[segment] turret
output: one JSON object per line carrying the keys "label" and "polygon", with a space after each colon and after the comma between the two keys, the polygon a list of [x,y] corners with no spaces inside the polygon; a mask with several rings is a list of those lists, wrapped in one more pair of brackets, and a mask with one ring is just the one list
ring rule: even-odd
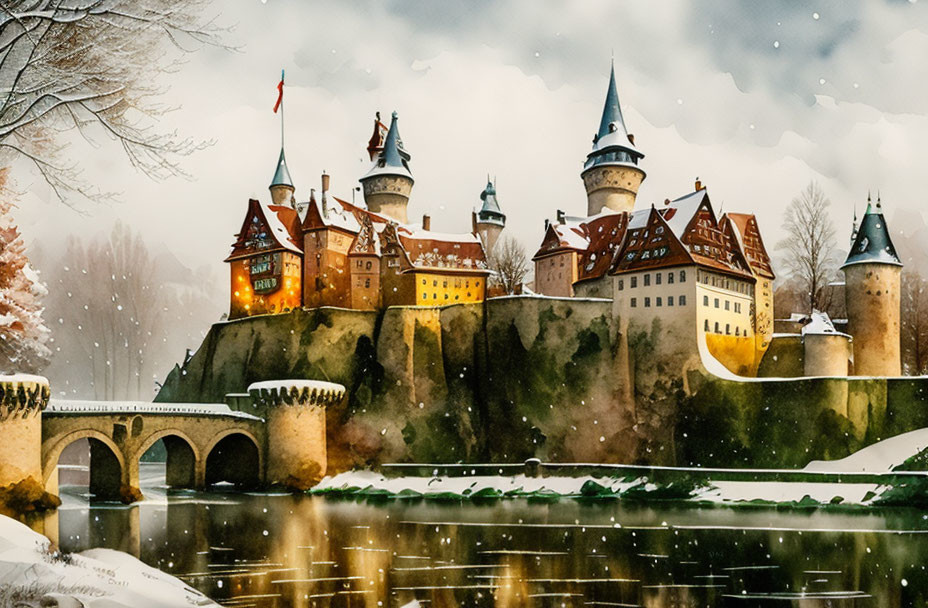
{"label": "turret", "polygon": [[367,174],[360,179],[366,204],[370,211],[383,214],[401,223],[407,223],[407,205],[414,181],[408,165],[411,156],[403,149],[397,126],[398,118],[397,112],[393,112],[390,126],[382,149],[378,154]]}
{"label": "turret", "polygon": [[485,251],[489,255],[496,243],[502,230],[505,226],[506,216],[502,213],[496,197],[496,191],[495,184],[488,177],[488,182],[480,197],[482,201],[482,207],[476,215],[476,232],[484,245]]}
{"label": "turret", "polygon": [[634,137],[627,132],[619,102],[613,65],[611,72],[607,94],[599,129],[593,139],[593,147],[584,164],[584,169],[581,174],[588,197],[588,215],[592,216],[606,208],[616,211],[629,211],[633,209],[638,190],[646,175],[638,165],[639,160],[645,156],[634,147]]}
{"label": "turret", "polygon": [[868,198],[868,205],[857,229],[857,234],[842,268],[845,274],[845,292],[848,321],[848,331],[853,338],[854,374],[861,376],[898,376],[901,372],[900,341],[900,295],[902,263],[896,254],[882,210],[879,196],[875,208]]}
{"label": "turret", "polygon": [[279,160],[271,183],[269,187],[273,204],[295,207],[295,202],[294,195],[295,189],[287,166],[283,146],[280,152]]}

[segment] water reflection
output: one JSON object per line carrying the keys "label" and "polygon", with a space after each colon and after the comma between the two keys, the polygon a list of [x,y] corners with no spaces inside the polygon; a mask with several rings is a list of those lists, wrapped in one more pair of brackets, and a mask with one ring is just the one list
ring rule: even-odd
{"label": "water reflection", "polygon": [[59,542],[66,551],[105,546],[129,551],[148,563],[174,574],[228,606],[282,607],[299,606],[399,607],[415,599],[425,606],[654,606],[921,606],[928,597],[928,522],[922,513],[902,510],[861,513],[682,507],[605,503],[501,501],[481,505],[402,501],[375,504],[287,495],[238,495],[217,493],[167,492],[156,473],[145,482],[147,501],[134,507],[92,506],[65,490],[65,504],[56,516]]}

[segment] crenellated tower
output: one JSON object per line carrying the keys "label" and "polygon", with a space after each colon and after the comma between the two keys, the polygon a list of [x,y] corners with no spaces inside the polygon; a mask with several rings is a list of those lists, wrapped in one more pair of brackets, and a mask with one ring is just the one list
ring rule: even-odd
{"label": "crenellated tower", "polygon": [[407,223],[407,206],[414,180],[409,169],[410,155],[404,150],[398,130],[398,114],[393,112],[390,126],[383,144],[383,149],[379,151],[370,170],[361,179],[365,201],[369,210],[389,217],[401,223]]}
{"label": "crenellated tower", "polygon": [[901,372],[900,337],[900,296],[902,263],[896,254],[883,213],[879,196],[875,208],[868,198],[868,206],[856,230],[856,235],[847,258],[842,267],[846,280],[845,294],[848,319],[848,331],[853,338],[854,374],[860,376],[898,376]]}
{"label": "crenellated tower", "polygon": [[596,215],[606,208],[616,211],[629,211],[633,209],[638,190],[647,174],[637,165],[644,156],[634,145],[634,137],[627,132],[620,106],[613,65],[611,69],[609,85],[599,129],[593,139],[593,147],[584,164],[584,169],[581,174],[588,197],[588,216]]}

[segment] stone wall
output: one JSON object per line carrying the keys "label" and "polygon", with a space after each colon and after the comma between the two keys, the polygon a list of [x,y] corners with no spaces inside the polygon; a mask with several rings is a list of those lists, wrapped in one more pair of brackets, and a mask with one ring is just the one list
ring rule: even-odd
{"label": "stone wall", "polygon": [[381,461],[436,461],[519,460],[533,456],[561,460],[638,459],[634,407],[629,407],[628,360],[618,342],[610,302],[530,297],[505,297],[482,303],[430,308],[396,307],[380,312],[321,308],[214,325],[202,345],[183,369],[176,367],[165,382],[158,401],[221,401],[227,393],[242,393],[252,381],[301,378],[336,381],[348,387],[348,400],[327,411],[329,471]]}
{"label": "stone wall", "polygon": [[[928,379],[787,378],[803,374],[800,339],[773,339],[759,372],[782,377],[742,381],[722,370],[723,379],[709,374],[692,344],[690,326],[655,317],[650,324],[622,324],[622,311],[606,300],[517,296],[443,307],[396,307],[378,312],[323,308],[217,324],[185,367],[173,370],[158,397],[160,401],[221,401],[227,393],[241,393],[255,381],[305,378],[336,382],[347,387],[348,399],[326,411],[328,473],[383,462],[518,462],[532,456],[554,461],[573,461],[740,466],[801,466],[813,459],[840,458],[865,445],[928,424]],[[245,403],[258,416],[266,414]]]}

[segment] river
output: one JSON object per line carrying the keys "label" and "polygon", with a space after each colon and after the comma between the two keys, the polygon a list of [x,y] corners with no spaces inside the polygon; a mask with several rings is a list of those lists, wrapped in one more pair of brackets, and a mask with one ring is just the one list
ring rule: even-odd
{"label": "river", "polygon": [[895,607],[924,605],[928,597],[928,514],[912,510],[828,511],[757,508],[706,508],[613,502],[583,503],[569,499],[547,504],[510,500],[473,504],[398,501],[370,503],[297,495],[167,491],[161,465],[144,464],[142,488],[147,500],[134,506],[88,504],[84,487],[62,486],[63,505],[56,516],[60,546],[69,552],[99,546],[125,550],[195,586],[227,607],[339,606],[398,607],[417,599],[422,606],[654,606],[864,606]]}

